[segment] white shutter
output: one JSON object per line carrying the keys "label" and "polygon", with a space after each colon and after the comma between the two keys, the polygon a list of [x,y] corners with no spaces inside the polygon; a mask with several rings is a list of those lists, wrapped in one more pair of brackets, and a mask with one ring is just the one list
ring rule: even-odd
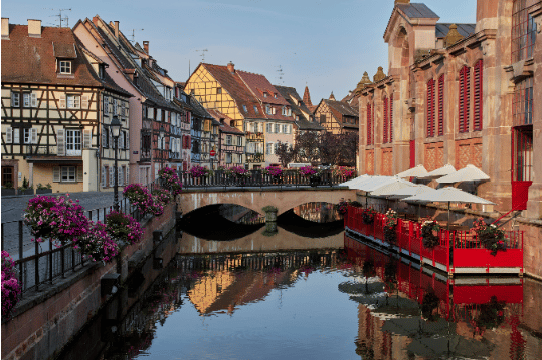
{"label": "white shutter", "polygon": [[63,129],[57,129],[57,135],[56,139],[57,143],[57,156],[65,156],[65,130]]}
{"label": "white shutter", "polygon": [[19,133],[20,129],[18,128],[13,128],[13,143],[15,144],[19,144],[20,140],[20,136]]}
{"label": "white shutter", "polygon": [[31,128],[30,131],[31,132],[30,137],[30,143],[35,144],[37,143],[37,128]]}
{"label": "white shutter", "polygon": [[118,184],[119,186],[123,186],[123,169],[122,171],[123,167],[121,166],[119,166],[118,169]]}
{"label": "white shutter", "polygon": [[130,149],[129,133],[129,129],[126,133],[126,138],[125,147],[126,149]]}
{"label": "white shutter", "polygon": [[6,143],[12,143],[13,141],[13,131],[12,127],[6,127]]}
{"label": "white shutter", "polygon": [[106,167],[104,166],[102,166],[101,183],[102,188],[105,188],[106,182]]}
{"label": "white shutter", "polygon": [[31,95],[31,107],[37,107],[37,97],[36,93],[32,92]]}
{"label": "white shutter", "polygon": [[118,113],[118,105],[117,100],[115,97],[113,100],[113,115],[117,115]]}
{"label": "white shutter", "polygon": [[83,182],[83,168],[81,167],[77,167],[76,170],[76,181],[79,182]]}
{"label": "white shutter", "polygon": [[108,143],[109,144],[109,148],[110,148],[114,149],[115,145],[113,140],[112,133],[111,129],[110,128],[108,132],[109,136]]}
{"label": "white shutter", "polygon": [[114,166],[112,166],[108,169],[110,170],[109,179],[109,185],[110,187],[114,187],[114,183],[115,179],[114,174]]}
{"label": "white shutter", "polygon": [[108,115],[109,113],[109,98],[108,96],[104,96],[104,110],[103,108],[104,115]]}
{"label": "white shutter", "polygon": [[88,109],[88,104],[89,106],[88,100],[88,96],[86,95],[82,95],[81,98],[81,109]]}
{"label": "white shutter", "polygon": [[53,182],[60,182],[60,167],[58,166],[54,166],[53,169]]}
{"label": "white shutter", "polygon": [[66,108],[66,94],[61,94],[59,98],[59,108]]}
{"label": "white shutter", "polygon": [[119,145],[119,149],[124,149],[125,147],[125,143],[126,131],[122,131],[122,136],[119,137],[120,142]]}
{"label": "white shutter", "polygon": [[131,184],[130,183],[129,171],[130,169],[128,164],[126,167],[126,175],[125,173],[126,180],[125,184],[127,185]]}
{"label": "white shutter", "polygon": [[92,145],[92,130],[90,129],[83,129],[83,148],[87,149],[91,147]]}

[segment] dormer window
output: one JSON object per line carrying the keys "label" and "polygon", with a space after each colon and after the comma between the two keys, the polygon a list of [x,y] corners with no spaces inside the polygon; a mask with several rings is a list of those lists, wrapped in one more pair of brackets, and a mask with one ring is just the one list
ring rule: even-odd
{"label": "dormer window", "polygon": [[278,98],[278,94],[276,92],[274,95],[275,98]]}
{"label": "dormer window", "polygon": [[253,107],[255,114],[258,114],[258,111],[257,106],[254,105]]}
{"label": "dormer window", "polygon": [[243,110],[246,114],[247,113],[247,109],[246,105],[242,105]]}
{"label": "dormer window", "polygon": [[264,99],[265,98],[267,98],[267,94],[265,91],[263,94]]}
{"label": "dormer window", "polygon": [[105,77],[105,66],[102,64],[100,64],[99,67],[99,75],[100,79],[104,79]]}
{"label": "dormer window", "polygon": [[60,60],[59,63],[59,73],[62,74],[70,74],[72,73],[71,68],[71,61],[67,60]]}

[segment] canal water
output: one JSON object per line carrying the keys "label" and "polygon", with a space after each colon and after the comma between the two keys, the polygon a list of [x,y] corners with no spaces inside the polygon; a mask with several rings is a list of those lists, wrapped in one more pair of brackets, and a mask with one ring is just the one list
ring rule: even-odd
{"label": "canal water", "polygon": [[[322,207],[300,209],[279,219],[278,233],[270,235],[262,225],[234,240],[209,240],[184,232],[170,234],[159,249],[130,281],[60,354],[59,359],[388,359],[542,359],[542,284],[527,278],[459,278],[452,280],[391,254],[386,254],[359,239],[346,235],[330,209]],[[307,219],[328,221],[307,227]],[[216,236],[217,232],[204,231],[206,236]],[[239,231],[236,224],[231,223],[232,229]]]}

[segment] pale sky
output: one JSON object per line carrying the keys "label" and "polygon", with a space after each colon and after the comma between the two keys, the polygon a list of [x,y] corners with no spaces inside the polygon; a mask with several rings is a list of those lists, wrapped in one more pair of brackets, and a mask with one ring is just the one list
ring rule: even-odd
{"label": "pale sky", "polygon": [[[58,9],[72,9],[61,14],[68,17],[68,25],[72,28],[78,19],[91,18],[98,14],[106,21],[120,21],[120,29],[130,39],[135,28],[135,40],[141,44],[145,40],[150,41],[150,53],[175,81],[187,81],[189,74],[189,63],[192,72],[201,60],[201,50],[206,49],[204,62],[221,65],[232,61],[238,69],[265,75],[271,83],[295,87],[302,97],[305,85],[309,86],[313,103],[317,103],[333,91],[338,100],[355,88],[365,70],[372,77],[380,65],[387,71],[387,47],[382,37],[393,8],[394,0],[206,0],[146,0],[73,1],[1,0],[1,17],[9,17],[11,24],[26,24],[28,19],[40,19],[45,27],[58,25]],[[454,23],[476,23],[476,0],[417,0],[424,3],[440,17],[439,22]]]}

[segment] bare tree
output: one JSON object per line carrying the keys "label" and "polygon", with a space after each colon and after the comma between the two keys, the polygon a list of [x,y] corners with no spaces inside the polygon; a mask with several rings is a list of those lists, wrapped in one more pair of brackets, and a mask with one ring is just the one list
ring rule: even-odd
{"label": "bare tree", "polygon": [[276,155],[278,156],[282,166],[285,167],[291,162],[294,161],[297,156],[297,149],[293,147],[289,144],[287,143],[283,143],[279,141],[277,147],[276,151]]}
{"label": "bare tree", "polygon": [[296,146],[298,154],[298,160],[301,162],[307,162],[313,164],[318,161],[320,156],[319,151],[319,134],[314,131],[304,131],[306,132],[301,132],[296,135]]}
{"label": "bare tree", "polygon": [[355,166],[358,142],[358,135],[354,132],[349,132],[338,134],[334,134],[326,132],[320,136],[320,154],[321,162],[327,164],[338,165]]}

